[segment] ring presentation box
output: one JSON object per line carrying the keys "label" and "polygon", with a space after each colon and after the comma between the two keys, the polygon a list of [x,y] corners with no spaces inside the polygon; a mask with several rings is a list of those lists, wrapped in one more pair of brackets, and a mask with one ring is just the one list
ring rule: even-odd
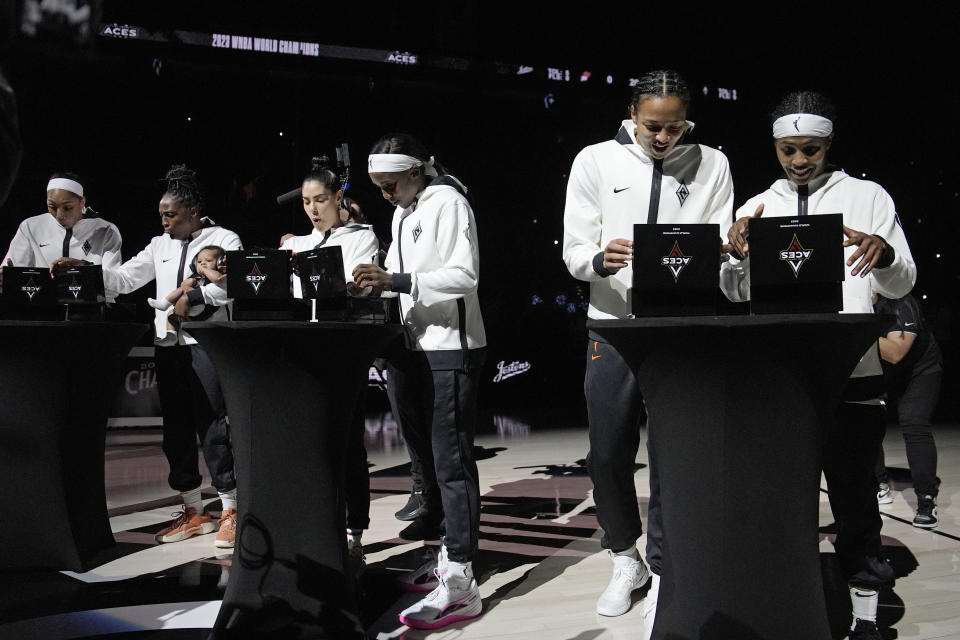
{"label": "ring presentation box", "polygon": [[226,252],[227,264],[227,294],[233,301],[233,320],[300,320],[309,318],[310,308],[301,300],[293,299],[290,285],[292,252],[288,250],[258,249]]}
{"label": "ring presentation box", "polygon": [[634,241],[633,278],[631,310],[635,317],[659,316],[716,315],[719,289],[719,271],[720,243],[719,224],[639,224],[634,226]]}
{"label": "ring presentation box", "polygon": [[811,216],[762,218],[751,219],[749,225],[751,296],[751,313],[820,313],[839,312],[842,307],[842,284],[844,276],[842,213]]}

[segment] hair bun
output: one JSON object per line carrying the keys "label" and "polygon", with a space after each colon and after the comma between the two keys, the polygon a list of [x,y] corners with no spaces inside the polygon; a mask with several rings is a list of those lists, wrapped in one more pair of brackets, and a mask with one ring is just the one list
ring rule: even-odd
{"label": "hair bun", "polygon": [[327,155],[323,155],[318,157],[313,157],[311,160],[311,167],[313,171],[319,171],[332,170],[330,164],[330,160]]}

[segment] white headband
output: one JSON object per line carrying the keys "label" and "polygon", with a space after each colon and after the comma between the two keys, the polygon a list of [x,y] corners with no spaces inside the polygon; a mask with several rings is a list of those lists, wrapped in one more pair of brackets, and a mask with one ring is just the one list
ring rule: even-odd
{"label": "white headband", "polygon": [[434,165],[435,160],[433,156],[426,162],[414,157],[403,154],[372,154],[368,156],[368,173],[391,173],[403,171],[414,167],[423,166],[425,175],[435,177],[438,175]]}
{"label": "white headband", "polygon": [[819,115],[794,113],[783,116],[773,122],[773,138],[778,139],[797,136],[814,137],[829,137],[833,131],[832,121]]}
{"label": "white headband", "polygon": [[53,178],[48,183],[46,190],[48,192],[55,189],[63,189],[71,192],[83,198],[83,188],[81,184],[73,180],[65,178]]}

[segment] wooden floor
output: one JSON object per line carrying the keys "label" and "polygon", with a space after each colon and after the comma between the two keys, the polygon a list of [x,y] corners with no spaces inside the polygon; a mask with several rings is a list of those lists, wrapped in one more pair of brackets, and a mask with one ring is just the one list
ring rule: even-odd
{"label": "wooden floor", "polygon": [[[418,564],[424,543],[405,543],[396,536],[403,525],[392,515],[407,499],[406,451],[389,416],[375,415],[368,418],[367,433],[372,487],[371,528],[363,536],[368,566],[360,609],[371,638],[492,639],[504,640],[538,638],[572,640],[638,638],[641,627],[638,606],[619,618],[603,618],[594,613],[596,599],[610,578],[611,564],[600,548],[589,479],[582,462],[587,448],[586,430],[576,417],[558,429],[503,416],[494,418],[489,432],[477,436],[483,505],[480,554],[475,564],[486,611],[480,618],[433,632],[411,631],[397,622],[396,614],[417,598],[394,589],[393,577]],[[201,638],[214,621],[230,570],[231,556],[213,548],[212,534],[171,545],[154,545],[152,533],[166,521],[176,501],[166,484],[167,469],[156,432],[127,432],[110,436],[107,455],[108,504],[119,551],[115,559],[83,574],[47,572],[0,572],[0,638],[59,640],[104,636]],[[901,575],[894,587],[881,593],[880,621],[885,639],[960,638],[960,425],[938,425],[936,433],[942,482],[939,504],[940,527],[930,532],[910,526],[916,502],[909,480],[903,443],[897,428],[890,428],[886,440],[887,465],[893,469],[895,503],[882,506],[884,549]],[[648,493],[645,449],[641,445],[636,481],[644,519]],[[825,493],[821,492],[822,557],[833,553],[828,526],[832,521]],[[168,635],[141,635],[147,629],[166,629]],[[216,493],[205,492],[212,503]]]}

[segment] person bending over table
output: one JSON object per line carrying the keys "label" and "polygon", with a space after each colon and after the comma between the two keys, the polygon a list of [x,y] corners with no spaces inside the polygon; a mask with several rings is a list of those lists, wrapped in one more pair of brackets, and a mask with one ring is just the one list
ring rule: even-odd
{"label": "person bending over table", "polygon": [[360,288],[370,286],[399,293],[400,320],[405,329],[406,347],[402,363],[391,362],[388,372],[400,405],[401,429],[409,445],[416,451],[428,482],[437,483],[445,517],[445,534],[439,554],[409,576],[407,589],[432,590],[425,598],[401,612],[399,621],[411,627],[431,629],[480,615],[483,606],[471,564],[477,552],[480,516],[479,479],[473,451],[480,369],[486,354],[486,338],[477,295],[479,275],[479,253],[475,219],[463,184],[439,165],[421,143],[405,133],[384,136],[373,147],[368,159],[369,177],[395,209],[392,226],[393,238],[383,269],[373,264],[359,265],[352,275]]}
{"label": "person bending over table", "polygon": [[[732,258],[721,267],[721,286],[731,301],[749,300],[749,220],[756,217],[812,215],[843,213],[844,257],[848,270],[842,283],[843,313],[873,313],[871,288],[892,299],[908,294],[916,279],[916,269],[890,195],[878,184],[852,177],[828,162],[828,153],[835,135],[836,111],[830,100],[814,91],[799,91],[785,96],[773,113],[773,148],[785,175],[764,192],[747,200],[737,211],[737,219],[728,232]],[[825,426],[823,462],[830,503],[837,526],[836,550],[849,585],[853,609],[852,638],[880,639],[876,625],[877,589],[896,578],[891,566],[881,557],[880,518],[877,504],[874,468],[883,438],[884,412],[880,398],[884,389],[880,360],[875,345],[865,353],[851,376],[836,414],[835,424]]]}
{"label": "person bending over table", "polygon": [[[614,139],[585,147],[575,158],[570,173],[564,215],[563,257],[571,276],[590,283],[589,319],[627,318],[632,312],[629,302],[632,283],[633,225],[648,223],[711,223],[726,228],[732,219],[733,202],[732,183],[727,159],[721,152],[700,144],[678,144],[694,124],[687,119],[690,96],[687,84],[676,71],[658,70],[642,74],[629,102],[629,119],[622,121]],[[594,489],[598,521],[604,533],[601,543],[613,561],[613,576],[597,601],[596,612],[605,616],[618,616],[630,610],[632,592],[646,584],[649,575],[635,544],[643,532],[634,481],[634,466],[639,445],[639,426],[643,405],[635,370],[614,345],[592,330],[588,336],[585,386],[590,446],[587,463]],[[662,524],[657,459],[648,437],[650,489],[646,554],[652,573],[651,586],[643,603],[644,637],[649,638],[655,618],[662,563]]]}
{"label": "person bending over table", "polygon": [[[206,351],[185,331],[179,328],[172,334],[167,332],[167,311],[155,309],[157,381],[163,416],[163,450],[170,466],[169,485],[182,496],[183,508],[169,525],[156,534],[157,543],[179,542],[195,535],[212,533],[216,528],[215,547],[233,548],[237,521],[234,461],[229,438],[225,404],[217,373]],[[172,167],[165,176],[165,190],[159,203],[160,219],[164,233],[156,237],[138,254],[118,267],[104,270],[104,284],[120,293],[128,293],[155,281],[156,299],[182,285],[183,294],[175,306],[174,313],[182,319],[203,313],[207,304],[218,308],[211,320],[229,320],[226,290],[222,282],[198,286],[197,280],[184,278],[186,268],[203,248],[213,245],[228,251],[242,248],[239,236],[203,216],[204,200],[195,172],[181,165]],[[224,506],[218,527],[204,510],[200,492],[202,478],[198,466],[197,437],[214,485]]]}

